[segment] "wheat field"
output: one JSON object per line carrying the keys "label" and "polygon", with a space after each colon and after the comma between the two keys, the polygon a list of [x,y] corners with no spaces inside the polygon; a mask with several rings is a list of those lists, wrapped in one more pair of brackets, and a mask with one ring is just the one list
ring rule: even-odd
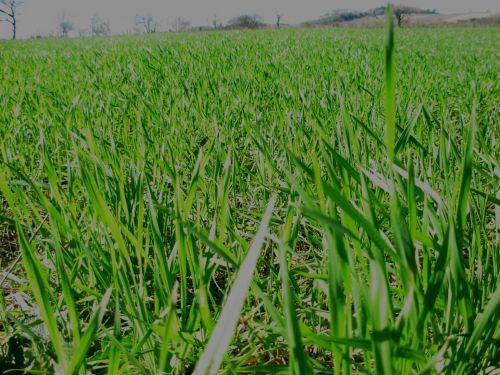
{"label": "wheat field", "polygon": [[499,71],[500,29],[393,29],[389,24],[386,29],[297,29],[0,42],[0,368],[4,373],[63,374],[183,374],[308,373],[325,374],[491,374],[498,373],[500,332],[499,175],[500,96]]}

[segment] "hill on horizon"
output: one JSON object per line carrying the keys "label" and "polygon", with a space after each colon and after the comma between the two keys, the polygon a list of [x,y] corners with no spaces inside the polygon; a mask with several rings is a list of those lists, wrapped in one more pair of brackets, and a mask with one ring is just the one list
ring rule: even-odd
{"label": "hill on horizon", "polygon": [[[342,9],[334,10],[316,19],[304,22],[302,23],[305,25],[329,25],[363,19],[366,18],[382,16],[385,14],[386,6],[381,6],[365,11],[360,11],[349,9]],[[426,9],[410,6],[393,5],[393,8],[395,12],[399,11],[407,15],[440,15],[435,9]]]}

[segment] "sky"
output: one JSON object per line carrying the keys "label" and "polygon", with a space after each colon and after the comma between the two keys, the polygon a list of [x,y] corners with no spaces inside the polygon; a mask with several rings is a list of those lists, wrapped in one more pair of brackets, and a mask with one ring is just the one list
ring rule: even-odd
{"label": "sky", "polygon": [[[266,22],[272,22],[277,10],[284,14],[282,23],[297,23],[316,18],[329,11],[339,9],[367,10],[384,4],[386,0],[223,0],[25,0],[19,10],[18,23],[18,35],[22,38],[38,35],[57,34],[58,25],[63,18],[72,21],[75,27],[75,31],[88,29],[92,15],[97,14],[110,23],[112,33],[116,34],[132,31],[135,27],[134,19],[136,14],[151,14],[160,24],[160,30],[171,29],[176,18],[188,19],[194,26],[210,25],[215,15],[223,23],[234,16],[245,13],[259,14]],[[434,9],[446,14],[487,11],[500,12],[500,1],[496,0],[433,0],[401,0],[394,3],[399,4]],[[0,38],[10,37],[9,23],[0,22]]]}

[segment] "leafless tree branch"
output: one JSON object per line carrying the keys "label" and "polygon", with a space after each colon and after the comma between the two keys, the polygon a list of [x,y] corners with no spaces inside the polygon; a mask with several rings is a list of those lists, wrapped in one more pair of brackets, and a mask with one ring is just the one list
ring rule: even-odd
{"label": "leafless tree branch", "polygon": [[17,8],[23,4],[23,1],[15,0],[0,0],[0,6],[6,7],[6,9],[0,8],[0,13],[6,15],[7,18],[0,21],[6,21],[12,25],[12,39],[16,39],[17,27]]}

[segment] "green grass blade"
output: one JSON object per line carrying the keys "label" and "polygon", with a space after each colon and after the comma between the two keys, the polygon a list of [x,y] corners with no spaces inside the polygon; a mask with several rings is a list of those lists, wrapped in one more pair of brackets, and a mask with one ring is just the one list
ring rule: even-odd
{"label": "green grass blade", "polygon": [[393,373],[393,368],[392,349],[390,329],[391,328],[390,321],[392,313],[390,305],[389,294],[387,289],[386,276],[380,266],[372,260],[370,269],[371,271],[371,311],[374,331],[372,337],[374,348],[377,373],[389,375]]}
{"label": "green grass blade", "polygon": [[473,354],[476,349],[477,351],[477,344],[484,336],[488,336],[488,331],[491,335],[497,330],[498,332],[498,324],[500,317],[500,282],[496,289],[489,297],[489,301],[482,313],[477,316],[474,325],[474,329],[465,349],[465,356],[469,359]]}
{"label": "green grass blade", "polygon": [[385,56],[385,112],[386,120],[385,139],[390,161],[394,164],[395,158],[396,117],[395,79],[395,68],[394,35],[393,18],[392,5],[388,4],[386,8],[386,33]]}
{"label": "green grass blade", "polygon": [[279,251],[280,255],[280,271],[282,283],[282,289],[286,321],[288,345],[291,351],[290,366],[290,370],[291,374],[307,374],[312,372],[306,355],[303,348],[302,337],[295,309],[295,297],[292,289],[290,285],[290,276],[288,270],[288,264],[286,252],[291,239],[291,234],[294,217],[294,209],[289,209],[283,230],[283,236]]}
{"label": "green grass blade", "polygon": [[19,238],[20,249],[27,274],[31,285],[32,291],[49,334],[53,346],[59,362],[63,369],[67,369],[68,364],[65,349],[65,344],[58,328],[57,323],[49,297],[51,294],[47,280],[47,276],[44,271],[40,262],[33,253],[33,249],[27,240],[21,227],[17,224],[17,231]]}
{"label": "green grass blade", "polygon": [[71,375],[76,374],[85,362],[87,353],[95,337],[104,315],[108,303],[111,298],[112,288],[109,288],[104,295],[99,305],[89,323],[85,332],[81,338],[79,345],[73,354],[66,373]]}

